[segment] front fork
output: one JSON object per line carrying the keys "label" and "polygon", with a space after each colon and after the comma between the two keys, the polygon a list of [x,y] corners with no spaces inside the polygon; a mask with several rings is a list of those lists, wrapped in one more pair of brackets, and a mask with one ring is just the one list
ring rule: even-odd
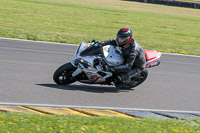
{"label": "front fork", "polygon": [[74,67],[78,67],[78,63],[74,60],[72,60],[71,63]]}
{"label": "front fork", "polygon": [[79,67],[77,62],[74,60],[72,60],[71,63],[73,66],[77,68],[72,74],[72,77],[76,77],[77,76],[84,71]]}

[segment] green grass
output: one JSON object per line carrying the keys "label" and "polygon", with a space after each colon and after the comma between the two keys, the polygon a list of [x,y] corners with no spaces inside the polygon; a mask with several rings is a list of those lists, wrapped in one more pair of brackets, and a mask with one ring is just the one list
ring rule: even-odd
{"label": "green grass", "polygon": [[73,0],[0,0],[0,37],[16,38],[40,41],[46,41],[66,43],[73,43],[78,44],[82,41],[88,42],[93,39],[100,41],[115,38],[117,30],[122,27],[128,27],[133,29],[134,38],[146,49],[153,49],[165,52],[181,53],[197,55],[200,55],[200,10],[196,9],[192,9],[149,4],[117,0]]}
{"label": "green grass", "polygon": [[129,118],[107,117],[88,117],[68,115],[67,116],[61,115],[38,115],[34,114],[12,113],[0,113],[0,132],[3,133],[173,133],[177,132],[184,133],[200,133],[200,119],[192,120],[186,120],[166,119],[168,120],[161,119],[139,118],[132,118],[134,119]]}

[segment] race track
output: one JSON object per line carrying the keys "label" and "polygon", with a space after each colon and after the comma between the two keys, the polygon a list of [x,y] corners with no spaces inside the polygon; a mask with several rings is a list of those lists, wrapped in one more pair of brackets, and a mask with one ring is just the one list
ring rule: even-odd
{"label": "race track", "polygon": [[53,82],[52,77],[55,70],[61,65],[72,60],[77,46],[56,44],[37,42],[5,39],[1,38],[0,41],[0,102],[24,103],[45,104],[71,105],[84,106],[118,107],[125,108],[161,109],[168,110],[200,111],[200,57],[163,54],[160,65],[161,66],[149,69],[149,75],[147,80],[141,85],[132,90],[125,90],[117,91],[115,87],[109,86],[90,85],[78,83],[78,82],[68,86],[58,86]]}

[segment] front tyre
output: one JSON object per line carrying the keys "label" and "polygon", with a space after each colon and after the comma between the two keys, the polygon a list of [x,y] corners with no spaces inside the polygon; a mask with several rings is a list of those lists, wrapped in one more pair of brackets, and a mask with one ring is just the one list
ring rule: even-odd
{"label": "front tyre", "polygon": [[68,63],[67,63],[61,66],[54,72],[53,79],[58,85],[65,85],[70,84],[75,82],[76,80],[73,76],[72,78],[72,73],[76,70],[76,66],[75,68],[70,62]]}

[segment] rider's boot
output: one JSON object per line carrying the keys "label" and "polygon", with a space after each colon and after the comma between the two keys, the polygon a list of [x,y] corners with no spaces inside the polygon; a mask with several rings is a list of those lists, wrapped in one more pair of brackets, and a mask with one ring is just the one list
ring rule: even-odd
{"label": "rider's boot", "polygon": [[132,78],[141,72],[142,72],[143,69],[139,68],[133,68],[130,72],[126,73],[122,73],[118,75],[118,79],[123,83],[128,84],[131,82],[133,83],[135,81],[131,81],[131,77]]}

